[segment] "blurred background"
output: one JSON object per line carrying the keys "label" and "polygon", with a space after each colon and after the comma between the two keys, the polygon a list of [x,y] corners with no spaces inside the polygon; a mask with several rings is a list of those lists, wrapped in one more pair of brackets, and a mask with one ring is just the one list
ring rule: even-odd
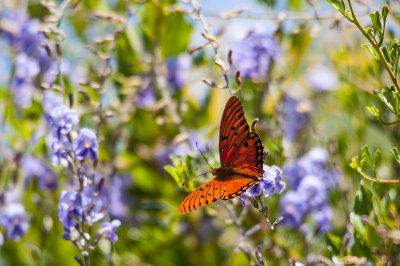
{"label": "blurred background", "polygon": [[[0,0],[0,200],[0,265],[289,265],[342,265],[346,264],[395,265],[399,263],[400,240],[399,185],[368,181],[350,166],[353,157],[360,154],[365,144],[378,164],[370,172],[382,179],[397,180],[400,168],[389,151],[398,145],[400,134],[397,124],[383,125],[365,108],[371,106],[384,107],[372,92],[392,84],[383,64],[361,47],[367,41],[359,30],[326,1],[286,1],[116,0],[12,1]],[[203,152],[212,167],[220,167],[218,142],[220,119],[230,94],[227,83],[242,102],[248,123],[258,118],[257,131],[268,154],[265,159],[265,167],[276,166],[272,190],[262,187],[263,193],[246,193],[258,209],[245,197],[215,203],[189,214],[178,213],[178,205],[194,189],[213,176],[199,177],[181,186],[183,181],[211,170],[198,151]],[[387,3],[390,10],[386,20],[385,43],[394,40],[399,35],[400,5],[398,1],[358,1],[352,4],[361,24],[366,27],[371,24],[370,15]],[[382,117],[389,122],[396,118],[383,110]],[[273,229],[267,224],[272,223],[278,220]]]}

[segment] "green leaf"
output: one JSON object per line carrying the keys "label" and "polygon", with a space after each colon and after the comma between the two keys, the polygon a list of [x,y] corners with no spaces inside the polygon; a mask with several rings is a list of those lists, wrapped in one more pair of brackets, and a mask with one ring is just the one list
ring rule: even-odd
{"label": "green leaf", "polygon": [[334,235],[327,232],[326,232],[328,248],[333,254],[338,255],[340,251],[341,243],[342,241],[340,237]]}
{"label": "green leaf", "polygon": [[391,151],[395,159],[399,164],[400,162],[400,154],[397,148],[392,148]]}
{"label": "green leaf", "polygon": [[358,215],[369,215],[369,214],[373,208],[372,195],[372,194],[365,186],[361,186],[359,190],[356,193],[353,208],[354,213]]}
{"label": "green leaf", "polygon": [[400,96],[396,89],[393,86],[389,88],[387,86],[383,89],[379,91],[380,90],[374,90],[373,92],[380,102],[382,102],[391,112],[397,116],[400,116],[399,107],[400,109]]}
{"label": "green leaf", "polygon": [[335,7],[338,11],[344,15],[345,15],[345,5],[343,0],[324,0],[326,1]]}
{"label": "green leaf", "polygon": [[368,46],[365,44],[363,44],[362,47],[363,48],[373,56],[375,56],[373,57],[377,60],[379,60],[379,56],[373,47],[372,48]]}
{"label": "green leaf", "polygon": [[382,27],[380,18],[380,14],[377,10],[375,13],[372,13],[370,14],[371,22],[372,23],[371,26],[375,31],[376,32],[382,31]]}
{"label": "green leaf", "polygon": [[373,115],[377,118],[380,119],[380,113],[379,109],[374,106],[371,107],[367,106],[366,109]]}
{"label": "green leaf", "polygon": [[382,9],[382,15],[383,27],[383,31],[382,29],[383,33],[384,33],[386,25],[386,21],[388,13],[389,13],[389,9],[388,5],[384,5]]}
{"label": "green leaf", "polygon": [[361,167],[359,156],[355,156],[351,158],[353,159],[352,160],[350,164],[349,165],[352,169],[357,170]]}
{"label": "green leaf", "polygon": [[376,169],[375,158],[376,152],[374,156],[371,156],[369,149],[367,145],[366,145],[362,147],[362,159],[367,162],[374,172]]}
{"label": "green leaf", "polygon": [[[364,239],[365,229],[364,225],[361,219],[361,217],[353,212],[350,215],[350,221],[351,223],[354,227],[356,233],[358,233],[358,236],[362,238],[360,239]],[[357,238],[357,235],[356,236]]]}

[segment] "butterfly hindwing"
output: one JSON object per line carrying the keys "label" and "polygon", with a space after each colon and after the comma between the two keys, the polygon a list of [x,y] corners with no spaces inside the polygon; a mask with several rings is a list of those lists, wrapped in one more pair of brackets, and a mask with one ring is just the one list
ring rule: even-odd
{"label": "butterfly hindwing", "polygon": [[215,178],[205,183],[199,187],[186,197],[183,201],[179,207],[178,211],[181,213],[188,213],[215,202],[221,199],[225,200],[233,198],[240,195],[253,185],[259,182],[259,178],[244,177],[240,175],[233,175],[229,177],[229,179],[223,181]]}
{"label": "butterfly hindwing", "polygon": [[221,121],[220,130],[220,137],[219,142],[221,166],[229,166],[234,155],[238,151],[248,138],[249,130],[249,126],[244,115],[243,107],[240,101],[236,96],[232,96],[228,101],[225,107]]}
{"label": "butterfly hindwing", "polygon": [[231,199],[235,197],[239,196],[243,193],[249,188],[260,181],[258,178],[254,177],[246,177],[239,175],[234,175],[229,178],[229,180],[224,181],[225,192],[222,199],[225,200]]}
{"label": "butterfly hindwing", "polygon": [[199,187],[187,196],[181,204],[178,210],[181,213],[187,213],[196,210],[201,207],[205,206],[223,198],[225,191],[225,187],[224,182],[221,182],[216,179],[213,179],[205,183]]}

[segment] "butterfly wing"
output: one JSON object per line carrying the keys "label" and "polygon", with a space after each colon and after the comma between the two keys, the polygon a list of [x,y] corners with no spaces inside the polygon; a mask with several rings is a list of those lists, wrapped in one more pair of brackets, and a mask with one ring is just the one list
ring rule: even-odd
{"label": "butterfly wing", "polygon": [[245,177],[238,175],[233,175],[227,180],[222,181],[217,178],[215,178],[205,183],[199,187],[186,197],[179,207],[178,211],[181,213],[188,213],[198,209],[202,207],[215,202],[221,199],[225,200],[233,198],[240,195],[255,183],[260,181],[256,178]]}
{"label": "butterfly wing", "polygon": [[249,131],[249,126],[246,120],[241,102],[237,97],[232,96],[227,103],[222,116],[220,130],[220,140],[219,144],[220,152],[220,158],[222,167],[231,167],[236,172],[258,177],[262,177],[263,173],[263,159],[264,149],[260,137],[255,133]]}

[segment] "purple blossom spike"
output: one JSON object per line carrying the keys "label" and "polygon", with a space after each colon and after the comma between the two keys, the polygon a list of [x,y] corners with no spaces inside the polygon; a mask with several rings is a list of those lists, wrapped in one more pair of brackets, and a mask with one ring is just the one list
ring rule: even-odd
{"label": "purple blossom spike", "polygon": [[149,82],[142,90],[138,92],[137,97],[137,106],[141,108],[145,108],[155,104],[156,100],[156,95],[155,95],[153,87],[151,83]]}
{"label": "purple blossom spike", "polygon": [[287,185],[281,180],[281,171],[278,167],[274,166],[268,166],[264,164],[263,167],[264,171],[264,175],[260,182],[261,187],[264,192],[264,195],[268,197],[274,194],[281,194]]}
{"label": "purple blossom spike", "polygon": [[34,85],[31,81],[19,78],[15,78],[12,82],[11,88],[14,94],[14,101],[16,105],[22,108],[26,108],[31,107],[34,90],[35,89]]}
{"label": "purple blossom spike", "polygon": [[60,195],[59,199],[58,208],[58,218],[64,228],[64,233],[63,237],[66,241],[70,239],[70,233],[72,228],[76,225],[76,220],[72,217],[75,216],[78,220],[82,219],[82,201],[81,197],[78,192],[70,192],[63,190]]}
{"label": "purple blossom spike", "polygon": [[23,206],[19,203],[12,202],[14,203],[8,203],[1,212],[0,217],[0,224],[5,230],[6,237],[13,240],[18,240],[22,238],[26,233],[28,231],[29,225],[24,218],[25,214],[25,210]]}
{"label": "purple blossom spike", "polygon": [[42,105],[43,111],[45,114],[45,115],[49,116],[54,108],[55,108],[62,105],[64,102],[64,97],[59,93],[53,90],[45,90],[43,94],[43,98]]}
{"label": "purple blossom spike", "polygon": [[284,107],[285,117],[282,122],[283,134],[283,139],[289,142],[293,142],[297,140],[304,127],[308,121],[308,114],[305,112],[301,112],[298,107],[301,101],[292,98],[287,96],[284,101],[283,105]]}
{"label": "purple blossom spike", "polygon": [[54,172],[49,169],[46,165],[33,157],[29,156],[25,156],[22,160],[21,165],[25,175],[25,186],[35,177],[39,178],[38,179],[38,183],[40,188],[44,190],[46,189],[53,190],[57,189],[58,183],[57,177]]}
{"label": "purple blossom spike", "polygon": [[77,112],[68,108],[69,107],[67,107],[63,105],[55,108],[51,111],[50,118],[50,126],[54,133],[57,139],[61,140],[62,136],[67,134],[71,132],[72,128],[72,126],[78,125],[79,121],[79,117]]}
{"label": "purple blossom spike", "polygon": [[50,160],[53,165],[56,166],[63,165],[61,166],[67,167],[68,165],[67,157],[69,156],[68,153],[71,149],[71,146],[69,142],[66,138],[65,136],[62,136],[60,140],[58,140],[52,136],[50,136],[51,140],[50,139],[51,147]]}
{"label": "purple blossom spike", "polygon": [[173,91],[179,91],[185,85],[190,74],[190,72],[192,65],[192,61],[189,55],[182,55],[181,56],[174,58],[169,58],[166,62],[167,69],[168,73],[168,83],[170,87]]}
{"label": "purple blossom spike", "polygon": [[118,228],[121,224],[120,220],[115,219],[110,222],[104,222],[100,231],[104,236],[109,237],[110,241],[113,243],[117,241],[118,239],[118,235],[115,233]]}
{"label": "purple blossom spike", "polygon": [[333,216],[333,212],[330,206],[326,204],[319,209],[315,211],[313,211],[311,215],[313,216],[316,223],[319,228],[322,232],[329,231],[333,228],[332,227],[331,220]]}
{"label": "purple blossom spike", "polygon": [[262,194],[267,197],[271,196],[275,194],[281,194],[287,185],[281,180],[281,171],[278,167],[274,166],[268,166],[264,164],[263,167],[264,171],[264,175],[260,182],[254,185],[239,197],[240,201],[245,208],[246,204],[246,197],[251,197],[258,196]]}
{"label": "purple blossom spike", "polygon": [[82,128],[79,132],[78,138],[77,138],[74,149],[76,156],[78,160],[85,160],[89,155],[90,160],[94,161],[94,160],[98,159],[99,151],[99,149],[96,135],[95,134],[91,129],[87,128]]}
{"label": "purple blossom spike", "polygon": [[127,189],[132,186],[132,178],[126,174],[121,176],[113,176],[108,184],[104,186],[103,190],[101,192],[102,197],[106,198],[108,212],[114,217],[121,219],[125,218],[128,212],[127,208],[127,204],[129,200]]}
{"label": "purple blossom spike", "polygon": [[318,208],[322,206],[326,201],[328,197],[328,191],[324,183],[319,177],[311,175],[307,175],[307,176],[303,178],[297,190],[298,192],[303,194],[306,198],[306,202],[303,203],[305,203],[311,208]]}
{"label": "purple blossom spike", "polygon": [[22,79],[28,79],[26,80],[32,79],[37,76],[40,72],[40,67],[38,62],[34,59],[29,57],[24,53],[20,53],[16,56],[15,63],[15,68],[16,66],[15,72],[15,76]]}
{"label": "purple blossom spike", "polygon": [[283,220],[281,224],[291,227],[298,227],[302,222],[304,217],[308,210],[308,206],[305,202],[305,198],[304,195],[295,191],[290,191],[282,196],[280,203],[280,207],[281,215],[283,216]]}
{"label": "purple blossom spike", "polygon": [[269,34],[258,31],[251,31],[243,40],[236,42],[233,46],[233,66],[240,71],[242,77],[248,79],[257,79],[266,76],[272,61],[278,59],[282,53],[278,42]]}
{"label": "purple blossom spike", "polygon": [[101,196],[96,190],[95,186],[92,184],[87,184],[84,189],[83,191],[83,195],[82,200],[85,212],[85,215],[86,219],[92,223],[96,222],[104,218],[106,209],[106,199]]}

